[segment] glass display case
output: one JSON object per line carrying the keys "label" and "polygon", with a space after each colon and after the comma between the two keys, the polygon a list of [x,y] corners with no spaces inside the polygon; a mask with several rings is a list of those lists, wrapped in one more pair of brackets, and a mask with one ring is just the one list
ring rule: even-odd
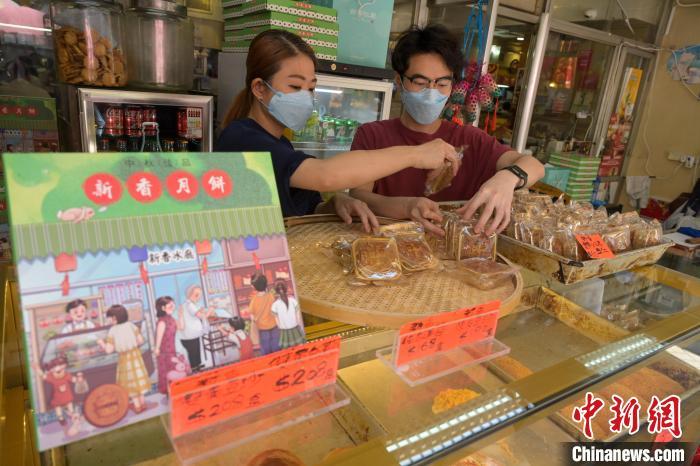
{"label": "glass display case", "polygon": [[339,153],[349,151],[357,128],[362,124],[389,118],[393,86],[393,82],[321,74],[317,74],[318,81],[315,90],[315,102],[313,114],[301,131],[292,133],[290,139],[295,148],[320,158],[326,158]]}
{"label": "glass display case", "polygon": [[[693,442],[698,438],[700,414],[700,278],[655,265],[596,279],[603,283],[599,309],[583,301],[570,287],[556,288],[534,272],[522,271],[525,287],[519,308],[499,320],[496,337],[511,348],[510,354],[411,388],[374,356],[377,349],[390,345],[396,332],[328,321],[308,327],[308,338],[315,339],[338,333],[342,336],[339,382],[353,398],[348,406],[255,440],[209,459],[214,463],[248,465],[255,457],[269,455],[271,450],[285,450],[305,464],[441,464],[483,464],[516,465],[567,464],[570,453],[562,445],[568,442],[587,442],[580,423],[573,422],[572,411],[582,405],[586,391],[602,401],[606,408],[591,424],[594,440],[648,442],[655,436],[648,432],[647,413],[654,396],[663,401],[673,394],[680,398],[681,441]],[[68,445],[63,455],[44,455],[44,464],[62,464],[57,458],[72,464],[88,464],[98,456],[104,464],[169,464],[177,461],[160,419],[154,419],[110,433],[108,443],[102,436]],[[634,436],[611,431],[608,424],[615,395],[626,400],[635,396],[640,404],[640,429]],[[130,449],[113,449],[114,442],[131,445]]]}

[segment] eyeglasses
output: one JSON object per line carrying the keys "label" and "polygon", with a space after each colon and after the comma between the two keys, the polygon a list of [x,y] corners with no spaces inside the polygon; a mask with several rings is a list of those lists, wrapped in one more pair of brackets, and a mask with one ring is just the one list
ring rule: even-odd
{"label": "eyeglasses", "polygon": [[430,79],[424,76],[420,75],[415,75],[413,76],[402,76],[402,78],[408,80],[411,84],[416,90],[423,90],[430,87],[434,84],[437,89],[441,90],[446,90],[450,88],[453,84],[453,79],[450,77],[442,77],[435,79]]}

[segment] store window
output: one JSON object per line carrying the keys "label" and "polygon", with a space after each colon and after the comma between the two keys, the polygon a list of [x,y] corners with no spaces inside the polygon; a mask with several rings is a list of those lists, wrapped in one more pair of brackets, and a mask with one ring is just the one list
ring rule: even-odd
{"label": "store window", "polygon": [[580,0],[553,0],[551,12],[554,18],[611,33],[624,37],[646,42],[653,43],[655,39],[666,3],[666,0],[597,0],[581,2]]}
{"label": "store window", "polygon": [[489,59],[489,71],[494,77],[501,91],[501,96],[497,102],[497,107],[489,114],[481,112],[479,126],[507,144],[513,144],[513,131],[516,119],[517,108],[526,79],[525,70],[531,44],[534,44],[535,24],[522,22],[501,17],[497,17]]}
{"label": "store window", "polygon": [[545,162],[552,151],[572,150],[582,153],[590,153],[595,126],[598,116],[598,108],[604,89],[605,82],[614,50],[612,46],[550,31],[541,71],[527,144],[527,148]]}

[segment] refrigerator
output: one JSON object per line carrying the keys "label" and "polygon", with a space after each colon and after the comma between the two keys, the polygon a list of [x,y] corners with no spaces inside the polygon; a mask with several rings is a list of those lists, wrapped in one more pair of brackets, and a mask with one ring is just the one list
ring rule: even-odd
{"label": "refrigerator", "polygon": [[[349,150],[356,130],[362,124],[389,118],[393,89],[393,71],[389,70],[318,60],[314,112],[303,130],[297,133],[286,130],[285,135],[297,149],[320,158],[326,158]],[[236,95],[245,87],[245,65],[247,53],[219,53],[219,92],[218,119],[220,126]]]}
{"label": "refrigerator", "polygon": [[89,88],[60,84],[58,88],[58,116],[62,150],[72,152],[152,152],[156,151],[171,152],[211,152],[213,148],[213,113],[214,101],[212,96]]}

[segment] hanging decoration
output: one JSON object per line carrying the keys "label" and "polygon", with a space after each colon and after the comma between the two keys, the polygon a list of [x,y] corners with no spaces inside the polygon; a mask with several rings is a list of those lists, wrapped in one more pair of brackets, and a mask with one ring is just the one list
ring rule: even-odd
{"label": "hanging decoration", "polygon": [[149,282],[149,277],[148,272],[146,268],[145,263],[148,259],[148,252],[146,247],[134,246],[127,251],[130,262],[135,263],[139,263],[139,270],[141,279],[146,286]]}
{"label": "hanging decoration", "polygon": [[196,252],[198,256],[204,256],[201,265],[202,274],[206,275],[208,272],[208,266],[207,255],[211,254],[212,250],[212,246],[210,240],[204,240],[202,241],[195,241],[195,246]]}
{"label": "hanging decoration", "polygon": [[69,272],[75,271],[77,268],[77,257],[74,255],[65,253],[61,253],[54,258],[54,263],[56,272],[61,273],[65,273],[65,276],[61,284],[62,295],[65,296],[69,295],[70,289]]}
{"label": "hanging decoration", "polygon": [[[487,116],[487,132],[492,126],[495,130],[495,114],[501,92],[490,72],[482,74],[485,50],[486,31],[484,31],[484,9],[488,0],[478,0],[472,7],[464,31],[463,51],[465,55],[465,64],[461,79],[453,88],[452,94],[443,114],[443,118],[461,125],[475,121],[480,110],[486,112],[494,111],[493,119]],[[473,61],[470,52],[476,43],[476,56]]]}
{"label": "hanging decoration", "polygon": [[259,271],[261,268],[259,260],[255,252],[259,249],[259,241],[257,237],[253,236],[249,236],[244,239],[244,246],[247,251],[252,252],[252,257],[255,267],[256,271]]}

